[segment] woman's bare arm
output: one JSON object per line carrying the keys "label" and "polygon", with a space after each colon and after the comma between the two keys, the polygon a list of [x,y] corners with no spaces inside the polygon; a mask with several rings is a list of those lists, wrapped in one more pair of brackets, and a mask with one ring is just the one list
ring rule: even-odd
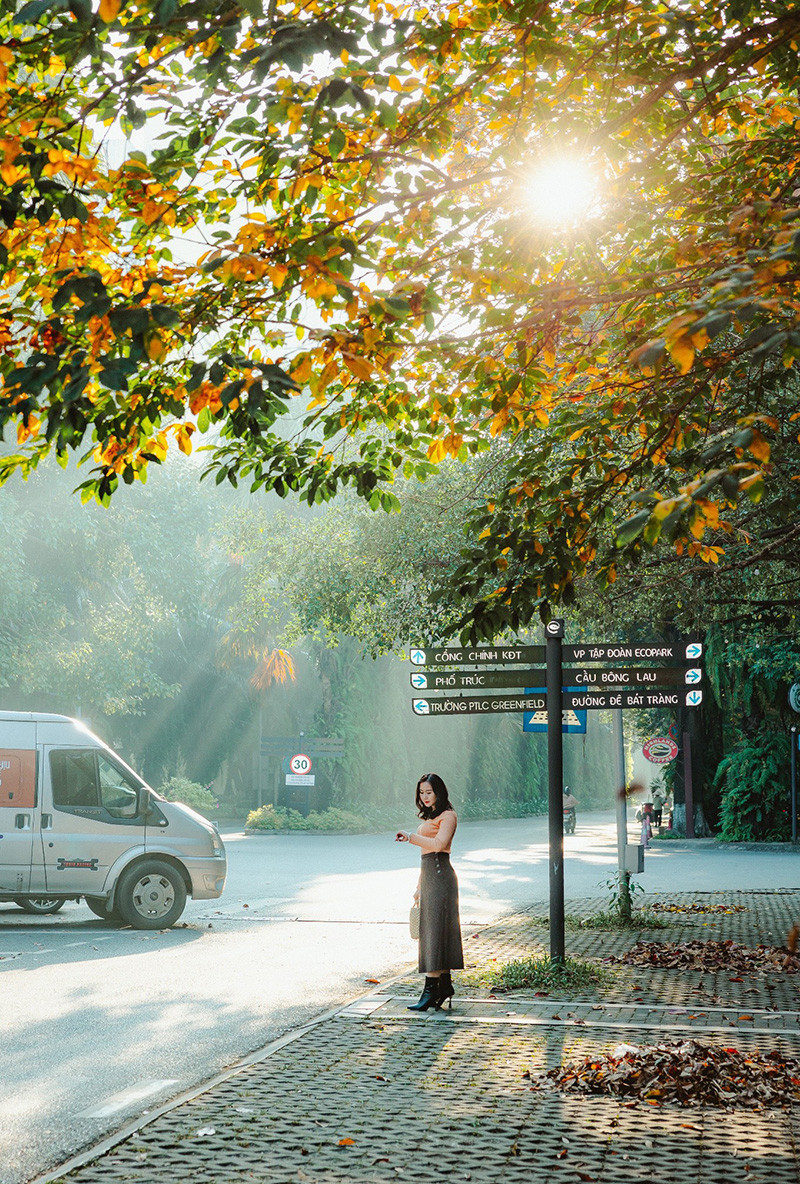
{"label": "woman's bare arm", "polygon": [[420,847],[424,851],[430,853],[440,852],[449,848],[456,829],[457,819],[455,812],[447,809],[442,815],[437,835],[433,838],[414,833],[409,835],[409,842]]}

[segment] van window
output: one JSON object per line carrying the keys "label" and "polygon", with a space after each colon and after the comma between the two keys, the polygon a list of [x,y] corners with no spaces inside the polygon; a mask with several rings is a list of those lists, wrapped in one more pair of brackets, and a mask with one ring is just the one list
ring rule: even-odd
{"label": "van window", "polygon": [[105,809],[113,818],[131,818],[136,816],[138,807],[138,786],[130,777],[128,773],[105,755],[94,750],[73,750],[53,751],[50,755],[51,777],[54,807],[68,810],[78,808]]}

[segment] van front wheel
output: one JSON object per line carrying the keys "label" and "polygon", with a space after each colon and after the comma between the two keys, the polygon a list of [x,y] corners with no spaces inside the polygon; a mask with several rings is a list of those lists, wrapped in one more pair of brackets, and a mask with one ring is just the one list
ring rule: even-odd
{"label": "van front wheel", "polygon": [[182,913],[186,899],[186,889],[181,874],[170,864],[154,860],[146,860],[125,871],[120,879],[116,893],[115,906],[124,922],[138,929],[164,929],[174,924]]}

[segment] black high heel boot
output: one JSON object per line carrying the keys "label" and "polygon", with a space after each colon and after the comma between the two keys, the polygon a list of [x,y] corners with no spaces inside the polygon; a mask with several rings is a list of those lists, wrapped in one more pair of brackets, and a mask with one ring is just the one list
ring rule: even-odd
{"label": "black high heel boot", "polygon": [[448,1009],[452,1009],[452,998],[455,992],[453,986],[450,972],[446,972],[439,976],[438,981],[438,1007],[442,1007],[446,1002]]}
{"label": "black high heel boot", "polygon": [[423,991],[418,1002],[407,1006],[407,1010],[424,1011],[431,1007],[438,1008],[440,1006],[438,994],[438,989],[439,979],[434,977],[426,977]]}

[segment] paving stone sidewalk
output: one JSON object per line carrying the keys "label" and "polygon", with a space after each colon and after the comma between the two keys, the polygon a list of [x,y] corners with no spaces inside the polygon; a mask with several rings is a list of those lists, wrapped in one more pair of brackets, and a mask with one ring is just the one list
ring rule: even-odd
{"label": "paving stone sidewalk", "polygon": [[[556,997],[527,992],[493,997],[483,988],[456,981],[458,994],[451,1012],[408,1013],[407,1002],[420,988],[413,974],[381,986],[141,1127],[85,1164],[56,1178],[63,1184],[235,1184],[252,1181],[268,1184],[384,1184],[388,1181],[443,1182],[599,1181],[603,1184],[665,1180],[703,1184],[799,1184],[800,1107],[760,1111],[688,1108],[539,1092],[531,1088],[525,1073],[612,1050],[619,1042],[646,1044],[695,1038],[725,1047],[800,1056],[800,976],[780,971],[750,975],[635,967],[616,969],[613,983],[598,993]],[[708,910],[660,914],[675,924],[643,933],[567,930],[567,953],[599,959],[624,952],[638,941],[731,940],[749,947],[783,944],[794,921],[800,919],[800,891],[770,893],[672,894],[669,904]],[[467,936],[468,963],[474,967],[527,955],[536,945],[548,946],[544,904]],[[586,900],[568,906],[579,917],[595,912],[603,902]]]}

